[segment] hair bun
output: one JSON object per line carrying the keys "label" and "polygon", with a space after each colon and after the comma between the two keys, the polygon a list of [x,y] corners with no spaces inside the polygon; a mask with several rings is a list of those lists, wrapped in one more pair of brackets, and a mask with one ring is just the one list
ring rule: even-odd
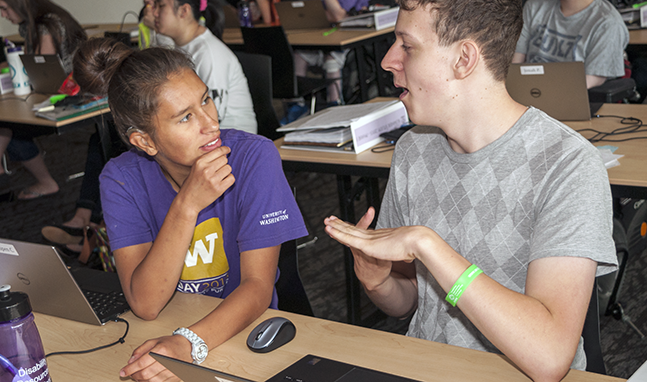
{"label": "hair bun", "polygon": [[110,38],[92,38],[82,44],[77,51],[73,60],[73,73],[74,78],[84,92],[99,96],[106,96],[108,92],[109,83],[115,73],[124,60],[135,51],[121,42]]}

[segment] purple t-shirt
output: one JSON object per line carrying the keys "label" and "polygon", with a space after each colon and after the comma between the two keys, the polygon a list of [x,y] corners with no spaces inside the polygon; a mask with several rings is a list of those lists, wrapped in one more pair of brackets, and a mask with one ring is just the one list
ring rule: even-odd
{"label": "purple t-shirt", "polygon": [[[181,292],[203,294],[223,298],[229,295],[240,283],[240,252],[275,246],[287,241],[307,235],[303,219],[283,172],[280,157],[272,141],[263,137],[231,129],[221,130],[222,144],[231,148],[228,160],[236,181],[225,193],[200,213],[197,220],[192,242],[187,252],[184,266],[177,288]],[[177,194],[164,176],[158,163],[145,153],[133,149],[108,162],[101,173],[101,198],[110,245],[113,250],[154,241],[164,221],[173,200]],[[275,292],[271,307],[276,308],[277,300]]]}
{"label": "purple t-shirt", "polygon": [[369,3],[369,0],[338,0],[339,3],[342,8],[348,12],[354,7],[356,11],[360,11],[363,7],[364,8],[368,7]]}

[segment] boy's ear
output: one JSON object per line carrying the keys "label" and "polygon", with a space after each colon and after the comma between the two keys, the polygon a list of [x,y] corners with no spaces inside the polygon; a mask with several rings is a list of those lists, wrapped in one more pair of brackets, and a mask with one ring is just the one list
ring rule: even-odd
{"label": "boy's ear", "polygon": [[145,152],[152,157],[157,154],[157,149],[153,141],[147,133],[137,129],[131,133],[129,137],[129,142],[134,146]]}
{"label": "boy's ear", "polygon": [[474,71],[478,64],[481,56],[479,48],[474,41],[470,40],[461,41],[458,48],[459,56],[454,67],[455,75],[457,79],[462,79],[466,78]]}

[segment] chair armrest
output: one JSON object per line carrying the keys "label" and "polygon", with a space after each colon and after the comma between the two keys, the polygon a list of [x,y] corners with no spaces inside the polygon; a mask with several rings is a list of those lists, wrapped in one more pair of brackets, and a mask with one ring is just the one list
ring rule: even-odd
{"label": "chair armrest", "polygon": [[636,89],[636,82],[631,78],[620,78],[606,81],[605,83],[599,86],[588,89],[589,102],[593,102],[614,103],[634,96]]}

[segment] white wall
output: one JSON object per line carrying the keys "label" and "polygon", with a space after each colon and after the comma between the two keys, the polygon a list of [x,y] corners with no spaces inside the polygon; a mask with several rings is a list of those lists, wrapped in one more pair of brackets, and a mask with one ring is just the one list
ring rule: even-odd
{"label": "white wall", "polygon": [[[54,2],[68,11],[80,24],[103,23],[121,23],[124,14],[128,11],[133,11],[138,14],[143,4],[141,0],[54,0]],[[0,18],[0,35],[4,36],[18,33],[18,26],[12,24],[4,18]],[[129,14],[126,18],[126,23],[133,23],[137,21],[135,16]]]}

